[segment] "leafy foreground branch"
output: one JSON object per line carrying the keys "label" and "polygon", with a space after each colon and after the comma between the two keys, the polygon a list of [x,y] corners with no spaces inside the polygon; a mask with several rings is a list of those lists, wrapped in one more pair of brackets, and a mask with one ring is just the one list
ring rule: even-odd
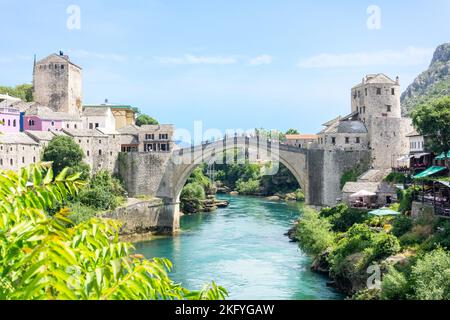
{"label": "leafy foreground branch", "polygon": [[48,214],[68,197],[76,195],[85,184],[79,180],[79,174],[68,176],[65,168],[55,179],[50,165],[44,164],[21,169],[19,173],[0,170],[0,299],[6,300],[21,299],[58,299],[63,300],[76,299],[224,299],[227,295],[227,291],[214,283],[207,285],[200,291],[190,291],[173,282],[168,275],[172,266],[170,261],[163,259],[146,260],[143,256],[133,254],[133,245],[118,241],[119,224],[115,221],[95,218],[74,226],[73,222],[66,217],[70,214],[69,209],[63,209],[52,216]]}

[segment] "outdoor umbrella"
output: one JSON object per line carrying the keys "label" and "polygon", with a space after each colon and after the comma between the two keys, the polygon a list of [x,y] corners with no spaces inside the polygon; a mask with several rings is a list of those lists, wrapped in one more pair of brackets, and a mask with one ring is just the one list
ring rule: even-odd
{"label": "outdoor umbrella", "polygon": [[349,196],[352,198],[356,198],[369,197],[376,196],[376,193],[370,192],[365,190],[361,190]]}
{"label": "outdoor umbrella", "polygon": [[381,216],[399,215],[400,213],[396,211],[390,209],[386,209],[380,209],[369,212],[370,215]]}

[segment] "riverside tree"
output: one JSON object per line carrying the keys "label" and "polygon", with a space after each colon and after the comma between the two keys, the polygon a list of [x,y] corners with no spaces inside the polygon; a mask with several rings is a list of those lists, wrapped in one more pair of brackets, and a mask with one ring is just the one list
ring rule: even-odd
{"label": "riverside tree", "polygon": [[173,267],[167,259],[146,260],[144,256],[133,254],[133,245],[118,240],[119,223],[111,220],[93,218],[74,226],[71,220],[67,218],[70,212],[65,208],[50,216],[49,211],[54,210],[56,205],[69,196],[74,196],[84,186],[79,173],[69,176],[67,167],[55,179],[51,166],[38,164],[22,169],[18,173],[10,171],[0,171],[0,260],[0,300],[111,300],[188,299],[224,299],[227,294],[226,290],[214,283],[207,285],[200,291],[189,291],[171,280],[167,272]]}

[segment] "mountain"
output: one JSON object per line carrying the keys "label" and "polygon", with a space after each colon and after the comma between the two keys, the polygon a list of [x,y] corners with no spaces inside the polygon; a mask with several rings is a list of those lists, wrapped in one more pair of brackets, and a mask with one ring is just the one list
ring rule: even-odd
{"label": "mountain", "polygon": [[450,42],[439,46],[436,50],[429,68],[418,76],[410,86],[404,92],[401,97],[402,111],[404,115],[408,115],[417,105],[428,102],[429,100],[450,94]]}

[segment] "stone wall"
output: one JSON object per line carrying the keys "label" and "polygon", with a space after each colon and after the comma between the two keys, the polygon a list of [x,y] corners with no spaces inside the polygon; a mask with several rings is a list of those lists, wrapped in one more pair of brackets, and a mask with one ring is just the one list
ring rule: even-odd
{"label": "stone wall", "polygon": [[171,233],[176,231],[180,228],[178,214],[174,215],[175,211],[172,205],[164,204],[163,200],[155,198],[157,199],[146,200],[130,199],[127,206],[121,207],[111,212],[103,214],[102,217],[120,221],[122,225],[120,232],[121,236],[157,234]]}
{"label": "stone wall", "polygon": [[370,152],[366,150],[353,151],[337,150],[318,150],[308,150],[308,163],[309,203],[313,205],[324,206],[332,206],[337,203],[337,199],[342,197],[340,182],[342,175],[347,171],[354,168],[359,165],[364,169],[369,165],[370,159]]}
{"label": "stone wall", "polygon": [[372,152],[372,166],[376,169],[391,169],[399,157],[409,154],[409,139],[405,136],[413,130],[410,118],[398,118],[378,117],[369,119],[369,139]]}
{"label": "stone wall", "polygon": [[421,217],[428,216],[434,216],[435,214],[433,205],[414,201],[412,204],[411,216],[416,219]]}
{"label": "stone wall", "polygon": [[126,188],[130,196],[157,195],[159,190],[164,182],[162,178],[167,170],[167,163],[173,154],[169,153],[148,153],[134,152],[132,153],[120,153],[118,163],[119,161],[119,173],[123,180]]}

